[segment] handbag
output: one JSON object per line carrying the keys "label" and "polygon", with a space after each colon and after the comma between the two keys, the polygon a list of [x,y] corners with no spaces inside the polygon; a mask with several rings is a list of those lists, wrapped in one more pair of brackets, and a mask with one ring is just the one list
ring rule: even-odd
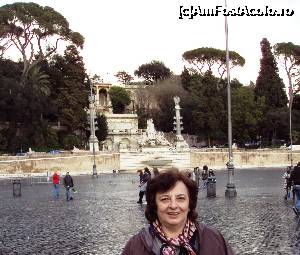
{"label": "handbag", "polygon": [[77,193],[79,191],[73,187],[71,189],[73,193]]}

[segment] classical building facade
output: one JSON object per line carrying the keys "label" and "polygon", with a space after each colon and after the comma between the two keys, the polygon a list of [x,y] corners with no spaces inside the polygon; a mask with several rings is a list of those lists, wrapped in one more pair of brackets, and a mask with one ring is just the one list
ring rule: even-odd
{"label": "classical building facade", "polygon": [[135,112],[134,101],[132,101],[131,105],[127,109],[127,113],[121,114],[114,114],[112,110],[112,106],[110,97],[108,92],[112,85],[108,83],[98,83],[94,84],[95,92],[95,106],[97,114],[103,114],[106,116],[108,127],[108,135],[106,140],[103,145],[103,150],[118,151],[122,149],[138,150],[138,140],[141,136],[142,132],[143,131],[138,129],[138,117]]}

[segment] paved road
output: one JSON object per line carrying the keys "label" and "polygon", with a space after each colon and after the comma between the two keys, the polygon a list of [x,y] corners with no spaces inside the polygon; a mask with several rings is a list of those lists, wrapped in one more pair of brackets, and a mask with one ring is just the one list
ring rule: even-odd
{"label": "paved road", "polygon": [[[57,202],[51,198],[52,186],[48,184],[22,185],[22,198],[12,198],[12,185],[4,185],[0,181],[0,254],[99,254],[103,255],[120,254],[122,248],[130,236],[137,232],[146,222],[144,218],[144,207],[136,204],[137,196],[137,176],[132,174],[128,175],[121,174],[116,177],[108,176],[96,179],[89,177],[76,177],[75,182],[79,190],[73,201],[66,202],[63,190],[61,190],[61,197]],[[227,175],[225,171],[217,171],[217,197],[213,199],[207,199],[205,190],[200,190],[198,203],[199,221],[203,222],[220,230],[228,240],[237,254],[260,254],[264,255],[275,254],[300,254],[300,220],[295,217],[290,204],[283,201],[282,178],[283,169],[244,169],[235,171],[235,180],[237,187],[238,195],[237,199],[225,199],[224,194]]]}

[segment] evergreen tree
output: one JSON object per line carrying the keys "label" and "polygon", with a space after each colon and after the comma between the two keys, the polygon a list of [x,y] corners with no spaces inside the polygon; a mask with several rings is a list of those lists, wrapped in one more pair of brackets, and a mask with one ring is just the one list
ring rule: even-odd
{"label": "evergreen tree", "polygon": [[96,123],[97,130],[95,132],[96,137],[97,137],[100,142],[105,140],[108,134],[108,126],[106,116],[102,114],[101,116],[97,115],[96,120],[97,125]]}
{"label": "evergreen tree", "polygon": [[63,126],[66,126],[71,133],[77,130],[83,131],[85,128],[85,123],[87,119],[87,116],[84,108],[88,106],[88,97],[89,89],[88,85],[84,82],[86,75],[83,60],[76,48],[73,46],[68,46],[65,51],[64,56],[56,55],[50,63],[51,91],[51,96],[56,104],[58,110],[57,115],[57,120],[59,120]]}
{"label": "evergreen tree", "polygon": [[128,106],[129,105],[131,101],[129,93],[123,88],[122,87],[114,86],[110,88],[109,93],[111,100],[113,111],[113,113],[124,113],[125,111],[126,106]]}
{"label": "evergreen tree", "polygon": [[256,97],[260,97],[264,96],[267,109],[278,108],[287,106],[287,96],[284,88],[284,84],[281,78],[279,77],[277,64],[273,55],[269,41],[265,38],[263,38],[260,44],[261,46],[262,57],[260,61],[260,69],[259,74],[257,78],[255,89],[255,93]]}

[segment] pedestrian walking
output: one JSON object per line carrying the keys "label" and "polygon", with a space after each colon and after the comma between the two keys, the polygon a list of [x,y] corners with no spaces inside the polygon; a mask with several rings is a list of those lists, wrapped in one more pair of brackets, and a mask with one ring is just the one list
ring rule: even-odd
{"label": "pedestrian walking", "polygon": [[[290,178],[291,172],[291,168],[292,167],[288,166],[285,173],[284,173],[282,177],[284,180],[284,186],[285,194],[284,199],[286,199],[286,200],[291,197],[292,181]],[[293,196],[293,201],[294,199],[294,194]]]}
{"label": "pedestrian walking", "polygon": [[151,178],[151,174],[149,169],[147,167],[144,169],[144,173],[140,174],[140,178],[139,191],[139,201],[138,199],[137,203],[142,204],[142,202],[144,195],[146,191],[147,183]]}
{"label": "pedestrian walking", "polygon": [[196,178],[197,187],[199,188],[200,186],[200,174],[201,176],[199,167],[195,167],[194,170]]}
{"label": "pedestrian walking", "polygon": [[53,190],[53,197],[56,199],[60,198],[59,197],[59,188],[60,182],[59,178],[60,178],[58,173],[59,172],[55,171],[52,177]]}
{"label": "pedestrian walking", "polygon": [[204,164],[201,176],[203,184],[202,183],[202,188],[206,188],[208,176],[208,167],[209,166],[205,165]]}
{"label": "pedestrian walking", "polygon": [[149,181],[146,191],[147,206],[145,211],[145,215],[149,225],[145,227],[128,241],[121,254],[122,255],[172,255],[179,254],[194,255],[198,254],[205,255],[233,255],[233,251],[224,238],[221,233],[203,224],[197,222],[198,215],[196,211],[198,190],[196,183],[187,177],[186,173],[180,173],[176,168],[162,173]]}
{"label": "pedestrian walking", "polygon": [[70,175],[69,172],[67,172],[65,177],[63,178],[64,186],[66,190],[66,197],[67,201],[73,200],[72,193],[71,191],[74,186],[73,179]]}
{"label": "pedestrian walking", "polygon": [[296,165],[291,173],[290,178],[290,179],[293,183],[293,189],[295,192],[295,205],[293,208],[293,210],[298,217],[300,214],[300,162],[298,162],[297,167]]}
{"label": "pedestrian walking", "polygon": [[144,170],[144,176],[146,172],[147,176],[145,177],[149,177],[147,178],[151,179],[151,173],[149,169],[147,168],[149,167],[145,167]]}

